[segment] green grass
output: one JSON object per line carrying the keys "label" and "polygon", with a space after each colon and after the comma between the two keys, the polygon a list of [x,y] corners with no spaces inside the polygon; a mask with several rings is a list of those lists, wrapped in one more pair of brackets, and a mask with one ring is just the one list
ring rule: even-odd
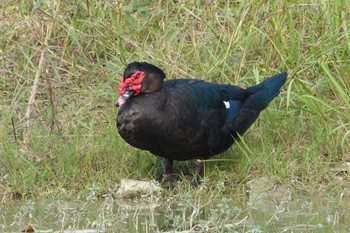
{"label": "green grass", "polygon": [[[175,1],[89,1],[64,2],[38,1],[34,4],[30,1],[7,1],[1,9],[0,66],[1,79],[0,85],[0,192],[11,191],[34,197],[63,195],[68,196],[84,195],[92,187],[96,187],[102,193],[116,185],[121,178],[151,179],[159,176],[161,169],[161,160],[146,152],[142,152],[129,146],[119,137],[115,125],[116,110],[114,102],[118,96],[119,79],[127,63],[135,60],[153,63],[165,70],[168,79],[187,77],[222,83],[228,83],[246,87],[257,83],[279,72],[288,71],[289,78],[282,92],[262,114],[259,119],[243,138],[241,142],[225,153],[206,162],[205,175],[210,181],[222,180],[233,189],[252,177],[264,174],[275,176],[285,183],[300,182],[305,187],[316,188],[323,184],[333,185],[332,178],[327,171],[350,159],[350,56],[349,8],[344,0],[326,1],[311,0],[303,3],[280,0],[270,4],[263,1]],[[43,46],[49,29],[51,29],[45,56],[46,64],[39,81],[38,91],[31,114],[31,134],[29,147],[26,151],[22,145],[25,122],[24,117]],[[192,172],[190,163],[176,163],[177,170],[186,174]]]}

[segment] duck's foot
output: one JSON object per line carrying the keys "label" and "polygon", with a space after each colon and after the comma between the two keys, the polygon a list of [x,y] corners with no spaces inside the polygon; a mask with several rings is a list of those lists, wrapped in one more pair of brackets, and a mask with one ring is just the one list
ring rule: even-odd
{"label": "duck's foot", "polygon": [[[163,178],[161,182],[161,186],[163,187],[170,188],[174,187],[177,181],[179,180],[180,176],[177,174],[173,173],[173,160],[171,159],[164,159],[163,162]],[[194,174],[190,182],[190,185],[194,187],[198,186],[201,182],[201,179],[203,175],[203,168],[204,164],[202,159],[196,159],[194,162]]]}
{"label": "duck's foot", "polygon": [[176,183],[179,179],[179,175],[177,174],[165,174],[167,175],[163,175],[163,178],[161,182],[161,186],[164,188],[170,188],[174,187]]}
{"label": "duck's foot", "polygon": [[194,163],[194,175],[191,180],[190,182],[191,186],[196,187],[201,183],[201,179],[203,175],[203,169],[204,163],[203,165],[203,160],[199,159],[196,159]]}
{"label": "duck's foot", "polygon": [[175,184],[179,178],[179,175],[173,173],[173,160],[171,159],[164,159],[163,162],[163,178],[161,182],[161,186],[165,188],[171,188],[175,186]]}

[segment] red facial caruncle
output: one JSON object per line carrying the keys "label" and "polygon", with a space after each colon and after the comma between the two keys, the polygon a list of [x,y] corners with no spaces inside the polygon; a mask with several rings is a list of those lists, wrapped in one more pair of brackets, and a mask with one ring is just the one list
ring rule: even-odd
{"label": "red facial caruncle", "polygon": [[123,78],[122,80],[119,87],[119,94],[122,95],[126,93],[128,91],[133,91],[134,93],[134,95],[138,95],[140,93],[141,89],[141,83],[143,82],[144,78],[144,72],[140,71],[136,71],[131,77],[125,80]]}

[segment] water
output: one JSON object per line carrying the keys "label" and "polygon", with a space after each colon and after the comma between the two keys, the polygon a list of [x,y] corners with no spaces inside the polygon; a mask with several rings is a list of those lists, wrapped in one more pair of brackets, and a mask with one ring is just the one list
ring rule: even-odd
{"label": "water", "polygon": [[274,195],[243,198],[241,200],[233,199],[220,193],[208,195],[188,190],[185,194],[167,195],[161,194],[134,199],[124,199],[107,196],[103,199],[75,200],[31,200],[13,201],[0,205],[0,232],[21,232],[28,225],[32,226],[36,232],[82,232],[86,233],[99,232],[350,232],[350,197],[342,193],[323,195],[312,194],[299,192],[295,194],[287,192],[277,200],[267,198]]}

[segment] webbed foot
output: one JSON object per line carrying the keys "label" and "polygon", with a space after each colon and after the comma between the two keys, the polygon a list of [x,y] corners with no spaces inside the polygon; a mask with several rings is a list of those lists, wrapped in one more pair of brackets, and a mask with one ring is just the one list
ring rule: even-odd
{"label": "webbed foot", "polygon": [[163,178],[161,182],[161,186],[165,188],[171,188],[175,186],[175,184],[179,179],[179,175],[174,173],[173,172],[173,160],[171,159],[164,159],[163,162]]}
{"label": "webbed foot", "polygon": [[191,180],[190,182],[191,186],[195,187],[199,185],[201,183],[201,179],[203,175],[203,169],[204,163],[203,165],[203,160],[199,159],[196,159],[194,163],[194,175]]}

